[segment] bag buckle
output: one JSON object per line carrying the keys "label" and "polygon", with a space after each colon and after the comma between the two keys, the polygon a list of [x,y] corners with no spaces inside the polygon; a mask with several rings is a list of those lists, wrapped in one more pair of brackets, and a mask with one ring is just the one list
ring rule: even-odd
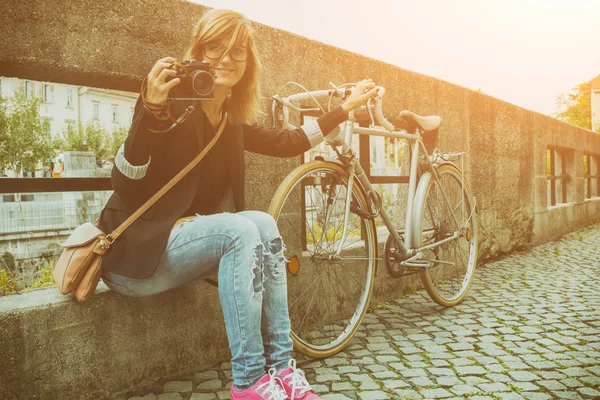
{"label": "bag buckle", "polygon": [[104,237],[100,239],[99,244],[101,249],[105,250],[107,249],[113,244],[114,240],[109,234]]}

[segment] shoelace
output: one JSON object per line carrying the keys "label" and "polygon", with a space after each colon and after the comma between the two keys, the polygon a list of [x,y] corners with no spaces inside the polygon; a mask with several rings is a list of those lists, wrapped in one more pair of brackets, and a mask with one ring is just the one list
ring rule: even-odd
{"label": "shoelace", "polygon": [[267,400],[287,400],[287,395],[280,384],[276,381],[281,381],[279,377],[275,377],[276,371],[273,367],[268,372],[270,376],[268,381],[260,385],[256,388],[256,392]]}
{"label": "shoelace", "polygon": [[291,400],[294,400],[297,395],[301,397],[307,392],[311,391],[312,388],[306,379],[304,373],[301,369],[296,369],[296,360],[291,358],[288,363],[288,367],[292,369],[293,372],[285,377],[285,381],[289,381],[289,385],[291,386],[292,390]]}

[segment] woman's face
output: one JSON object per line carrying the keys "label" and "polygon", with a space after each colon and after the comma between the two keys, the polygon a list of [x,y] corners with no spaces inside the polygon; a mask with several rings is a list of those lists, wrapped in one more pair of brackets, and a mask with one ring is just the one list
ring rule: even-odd
{"label": "woman's face", "polygon": [[203,60],[209,62],[216,76],[215,85],[228,88],[231,88],[241,80],[245,71],[250,50],[245,46],[235,46],[229,52],[225,52],[229,41],[222,41],[208,42],[203,47]]}

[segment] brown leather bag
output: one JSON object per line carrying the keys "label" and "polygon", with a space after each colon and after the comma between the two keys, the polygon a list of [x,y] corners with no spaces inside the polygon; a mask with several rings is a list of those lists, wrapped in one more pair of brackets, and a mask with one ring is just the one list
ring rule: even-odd
{"label": "brown leather bag", "polygon": [[226,112],[214,137],[201,153],[148,200],[134,213],[110,234],[106,234],[95,225],[89,222],[83,224],[77,227],[62,245],[64,249],[53,270],[53,278],[61,294],[74,293],[78,301],[82,302],[88,299],[93,295],[101,277],[101,264],[103,256],[120,234],[191,170],[196,166],[214,145],[220,136],[227,122]]}

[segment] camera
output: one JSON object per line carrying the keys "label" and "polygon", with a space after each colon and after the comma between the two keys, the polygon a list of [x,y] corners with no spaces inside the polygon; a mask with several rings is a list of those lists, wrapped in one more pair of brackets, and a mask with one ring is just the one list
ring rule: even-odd
{"label": "camera", "polygon": [[171,90],[168,97],[169,100],[208,100],[213,99],[213,93],[215,76],[209,63],[205,61],[200,62],[196,60],[186,60],[180,63],[175,63],[171,68],[177,72],[175,77],[170,77],[167,81],[176,77],[180,78],[180,83]]}

